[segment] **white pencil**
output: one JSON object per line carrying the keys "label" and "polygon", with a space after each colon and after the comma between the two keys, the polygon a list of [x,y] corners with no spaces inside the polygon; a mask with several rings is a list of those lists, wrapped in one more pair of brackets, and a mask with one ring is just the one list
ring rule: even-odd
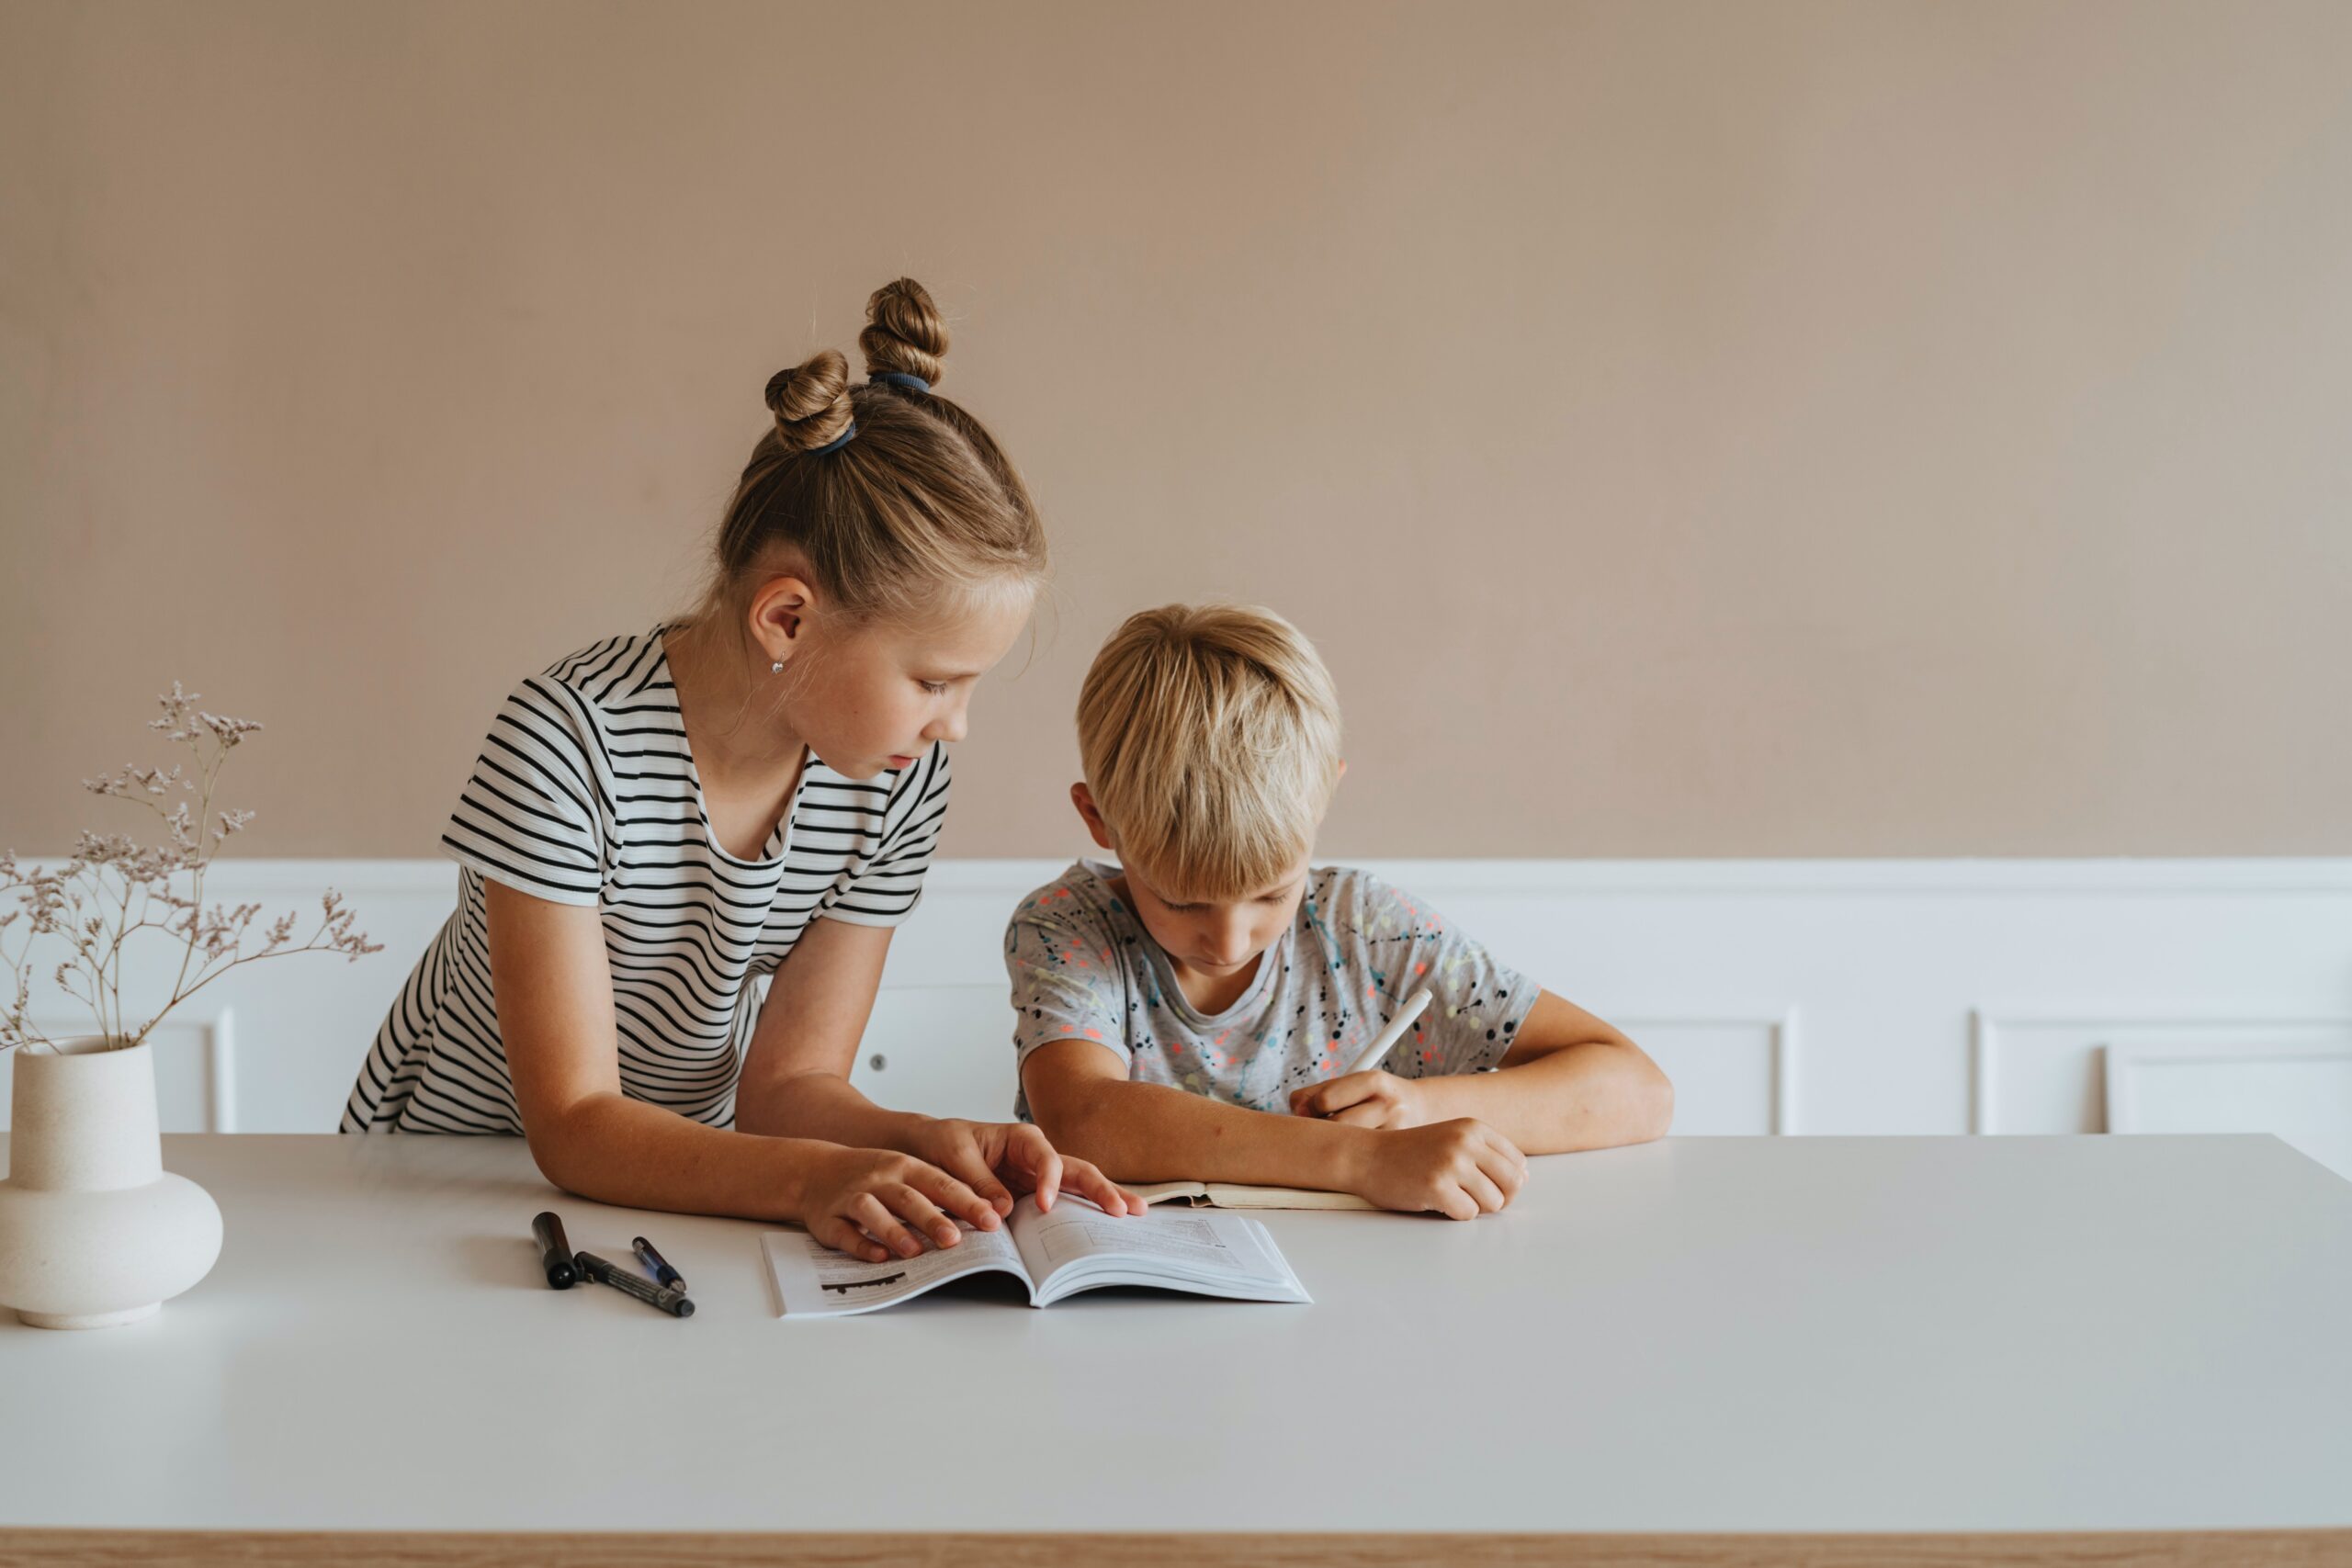
{"label": "white pencil", "polygon": [[1408,997],[1403,1010],[1348,1066],[1346,1072],[1351,1074],[1367,1071],[1378,1066],[1399,1041],[1432,999],[1430,990],[1422,987]]}

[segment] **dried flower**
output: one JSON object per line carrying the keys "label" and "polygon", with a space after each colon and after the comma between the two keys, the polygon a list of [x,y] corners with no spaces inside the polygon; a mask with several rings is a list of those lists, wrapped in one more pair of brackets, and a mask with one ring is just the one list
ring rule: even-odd
{"label": "dried flower", "polygon": [[[311,951],[339,953],[351,961],[383,949],[355,929],[355,916],[332,888],[322,896],[320,925],[296,945],[297,915],[288,912],[265,927],[257,951],[243,951],[261,904],[203,906],[203,880],[221,843],[253,821],[251,810],[212,810],[213,787],[226,755],[262,725],[197,709],[200,697],[176,683],[158,699],[164,713],[148,725],[191,751],[192,761],[165,770],[131,765],[82,783],[94,795],[130,801],[155,813],[171,841],[145,846],[126,835],[82,833],[62,870],[23,866],[13,851],[0,852],[0,893],[15,893],[17,908],[0,915],[0,934],[22,920],[25,934],[13,951],[0,939],[0,958],[14,977],[13,991],[0,999],[0,1047],[55,1043],[29,1022],[35,939],[61,936],[73,951],[51,974],[53,987],[89,1008],[103,1037],[123,1047],[141,1043],[172,1009],[232,968],[262,958]],[[168,1001],[134,1032],[125,1018],[120,993],[120,954],[128,938],[144,929],[178,938],[183,959]],[[176,800],[168,812],[158,801],[175,793],[198,797]]]}

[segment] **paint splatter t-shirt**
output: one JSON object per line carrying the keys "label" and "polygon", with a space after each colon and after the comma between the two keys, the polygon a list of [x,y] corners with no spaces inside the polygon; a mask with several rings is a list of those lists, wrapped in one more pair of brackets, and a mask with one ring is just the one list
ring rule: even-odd
{"label": "paint splatter t-shirt", "polygon": [[[1417,987],[1430,987],[1433,1003],[1381,1065],[1398,1077],[1425,1078],[1498,1066],[1539,994],[1537,985],[1505,965],[1423,901],[1363,871],[1338,866],[1313,869],[1295,920],[1261,958],[1248,988],[1228,1009],[1204,1015],[1184,996],[1167,956],[1114,886],[1115,865],[1083,860],[1023,901],[1009,924],[1006,944],[1018,1057],[1056,1040],[1097,1042],[1125,1060],[1131,1079],[1188,1089],[1243,1107],[1285,1112],[1292,1089],[1339,1076]],[[1026,1096],[1016,1092],[1015,1112],[1028,1121]]]}

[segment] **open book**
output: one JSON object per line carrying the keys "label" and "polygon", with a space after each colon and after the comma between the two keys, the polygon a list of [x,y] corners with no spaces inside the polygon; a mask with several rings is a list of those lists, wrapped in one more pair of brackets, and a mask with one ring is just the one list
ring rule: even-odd
{"label": "open book", "polygon": [[849,1315],[895,1304],[956,1280],[986,1272],[1007,1272],[1027,1284],[1032,1306],[1043,1307],[1076,1292],[1114,1285],[1136,1285],[1239,1300],[1305,1303],[1312,1301],[1259,1221],[1235,1214],[1165,1211],[1114,1218],[1081,1198],[1065,1194],[1051,1212],[1039,1212],[1032,1197],[1020,1199],[1006,1224],[991,1232],[965,1227],[958,1246],[875,1264],[823,1246],[803,1232],[763,1232],[761,1245],[786,1316]]}
{"label": "open book", "polygon": [[1353,1194],[1336,1191],[1216,1182],[1172,1181],[1157,1183],[1128,1183],[1127,1190],[1144,1198],[1148,1204],[1169,1203],[1185,1206],[1220,1209],[1346,1210],[1377,1211],[1379,1206]]}

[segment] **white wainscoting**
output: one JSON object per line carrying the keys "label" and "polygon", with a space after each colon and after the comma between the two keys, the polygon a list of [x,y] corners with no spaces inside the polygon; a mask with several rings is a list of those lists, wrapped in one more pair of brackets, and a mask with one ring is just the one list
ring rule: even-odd
{"label": "white wainscoting", "polygon": [[2343,1175],[2352,1178],[2352,1019],[2330,1024],[2331,1041],[2254,1042],[2230,1035],[2109,1044],[2105,1049],[2107,1126],[2115,1133],[2152,1133],[2255,1131],[2274,1133]]}
{"label": "white wainscoting", "polygon": [[[2107,1128],[2106,1052],[2177,1043],[2245,1051],[2324,1049],[2352,1041],[2352,859],[2146,862],[1365,862],[1419,894],[1544,985],[1620,1024],[1662,1062],[1678,1084],[1677,1134],[2098,1133]],[[266,1132],[331,1129],[383,1010],[454,902],[455,867],[429,862],[223,862],[207,897],[262,900],[267,912],[311,903],[325,885],[344,890],[385,953],[356,964],[307,954],[242,970],[209,990],[163,1043],[160,1070],[167,1127]],[[1003,1116],[1012,1086],[1001,935],[1010,908],[1064,863],[964,860],[934,867],[923,906],[898,936],[856,1077],[877,1099],[920,1110]],[[41,1019],[79,1033],[69,1011],[42,1005]],[[147,994],[169,976],[140,971],[130,988]]]}

